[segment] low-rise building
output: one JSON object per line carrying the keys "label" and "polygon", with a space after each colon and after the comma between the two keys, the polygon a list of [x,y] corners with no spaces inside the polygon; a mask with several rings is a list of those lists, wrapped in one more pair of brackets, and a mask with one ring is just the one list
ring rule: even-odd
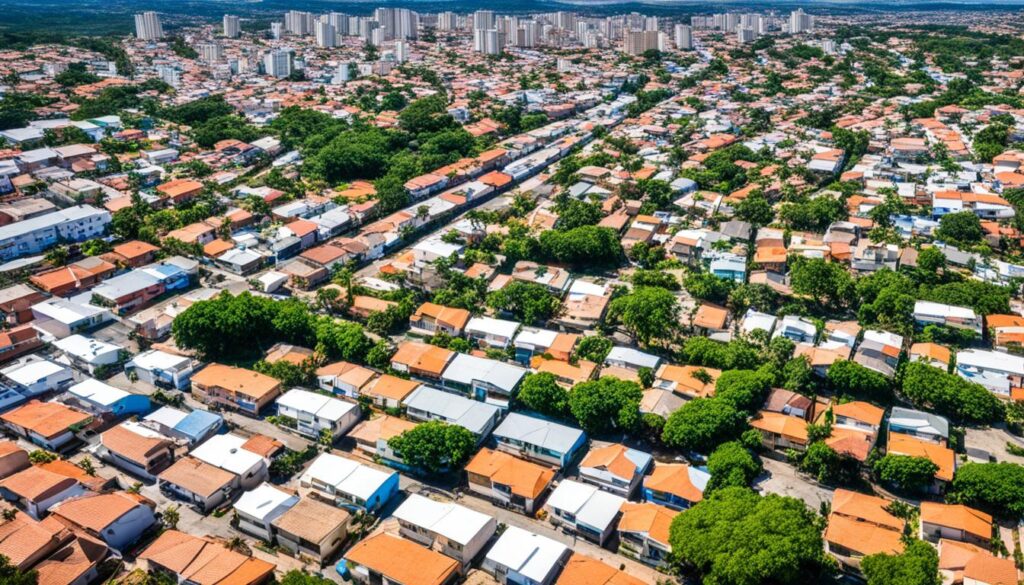
{"label": "low-rise building", "polygon": [[352,566],[351,573],[354,579],[362,584],[375,584],[379,583],[409,585],[448,585],[455,582],[460,574],[458,562],[442,554],[410,541],[384,533],[380,533],[366,538],[355,545],[344,555],[344,559]]}
{"label": "low-rise building", "polygon": [[622,505],[626,502],[625,498],[603,491],[592,485],[566,479],[561,481],[548,498],[546,506],[551,512],[550,520],[555,524],[601,546],[614,531]]}
{"label": "low-rise building", "polygon": [[465,571],[477,557],[496,532],[497,524],[494,518],[454,503],[443,503],[413,493],[406,499],[392,516],[398,520],[401,535],[454,559],[460,563],[460,571]]}
{"label": "low-rise building", "polygon": [[573,552],[571,549],[559,542],[514,526],[509,526],[487,553],[481,567],[492,576],[502,585],[527,584],[536,585],[552,585]]}
{"label": "low-rise building", "polygon": [[161,492],[173,498],[185,501],[201,513],[209,513],[229,500],[239,484],[239,479],[235,474],[192,457],[183,457],[159,475],[158,484]]}
{"label": "low-rise building", "polygon": [[337,506],[356,511],[367,512],[376,512],[398,493],[399,476],[397,472],[388,473],[358,462],[325,452],[315,460],[301,477],[300,482],[302,487],[316,493],[322,499],[333,503]]}
{"label": "low-rise building", "polygon": [[497,449],[542,464],[561,468],[571,463],[587,443],[587,437],[583,431],[549,421],[512,412],[508,414],[502,423],[493,433],[497,443]]}
{"label": "low-rise building", "polygon": [[579,464],[579,480],[595,485],[601,489],[628,499],[640,485],[653,463],[653,458],[650,454],[618,444],[611,444],[604,447],[591,449]]}
{"label": "low-rise building", "polygon": [[264,483],[252,490],[246,492],[233,504],[233,509],[238,519],[237,529],[240,531],[270,543],[274,542],[273,522],[299,502],[298,496],[293,493],[286,492],[268,483]]}
{"label": "low-rise building", "polygon": [[262,409],[267,406],[281,393],[281,383],[273,378],[252,370],[214,363],[192,375],[192,393],[201,401],[235,410],[251,416],[257,416]]}
{"label": "low-rise building", "polygon": [[479,442],[484,441],[494,428],[500,418],[500,408],[461,396],[426,386],[421,386],[405,400],[406,414],[412,420],[425,422],[430,421],[438,421],[461,426],[474,434]]}
{"label": "low-rise building", "polygon": [[276,537],[277,545],[289,551],[295,556],[301,555],[310,557],[322,565],[339,551],[347,538],[351,515],[346,511],[310,498],[304,498],[275,519],[272,523]]}
{"label": "low-rise building", "polygon": [[274,564],[248,556],[209,539],[191,535],[172,529],[160,534],[138,557],[141,566],[149,572],[166,576],[178,583],[234,583],[248,585],[260,585],[272,579],[275,568]]}
{"label": "low-rise building", "polygon": [[112,464],[145,481],[155,481],[158,474],[168,467],[172,462],[175,454],[175,446],[172,441],[156,432],[138,423],[129,421],[113,427],[100,435],[100,442],[95,452],[97,457]]}
{"label": "low-rise building", "polygon": [[627,502],[620,507],[622,514],[618,523],[619,543],[619,552],[656,567],[661,567],[668,561],[671,550],[669,539],[670,529],[672,521],[679,512],[650,502],[639,503]]}
{"label": "low-rise building", "polygon": [[294,430],[301,434],[314,439],[322,438],[325,434],[330,436],[332,441],[348,432],[360,419],[362,415],[360,407],[356,404],[302,389],[293,389],[276,399],[278,415],[294,421]]}
{"label": "low-rise building", "polygon": [[102,494],[89,494],[66,500],[53,507],[50,512],[57,520],[74,530],[83,532],[89,536],[105,543],[112,549],[122,552],[126,551],[135,543],[157,522],[152,509],[138,498],[126,492],[113,492]]}
{"label": "low-rise building", "polygon": [[506,453],[485,448],[479,451],[465,467],[470,491],[488,499],[500,506],[510,508],[529,515],[534,514],[537,510],[537,504],[550,487],[555,474],[554,470],[513,456]]}
{"label": "low-rise building", "polygon": [[643,488],[644,500],[676,510],[684,510],[702,501],[704,491],[710,479],[710,474],[705,470],[686,464],[657,464],[651,474],[644,478]]}

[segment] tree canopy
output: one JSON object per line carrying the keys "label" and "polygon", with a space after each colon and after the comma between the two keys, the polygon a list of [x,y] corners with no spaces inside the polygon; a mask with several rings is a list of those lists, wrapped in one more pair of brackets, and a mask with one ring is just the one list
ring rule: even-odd
{"label": "tree canopy", "polygon": [[591,434],[604,434],[615,430],[628,432],[635,429],[639,422],[639,405],[643,395],[643,390],[639,384],[610,376],[606,376],[599,379],[576,384],[569,394],[569,408],[572,415],[583,429]]}
{"label": "tree canopy", "polygon": [[401,457],[404,464],[430,474],[435,474],[446,470],[459,468],[465,463],[476,448],[476,438],[471,431],[463,427],[438,421],[427,421],[388,440],[388,446]]}

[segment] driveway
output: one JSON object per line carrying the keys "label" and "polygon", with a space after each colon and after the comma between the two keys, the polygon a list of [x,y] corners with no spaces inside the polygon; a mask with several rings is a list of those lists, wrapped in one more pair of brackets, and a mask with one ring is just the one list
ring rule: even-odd
{"label": "driveway", "polygon": [[763,493],[772,493],[796,498],[802,500],[815,512],[819,511],[822,502],[831,503],[835,491],[812,482],[797,472],[794,467],[786,463],[767,458],[762,458],[765,471],[755,484],[755,489]]}

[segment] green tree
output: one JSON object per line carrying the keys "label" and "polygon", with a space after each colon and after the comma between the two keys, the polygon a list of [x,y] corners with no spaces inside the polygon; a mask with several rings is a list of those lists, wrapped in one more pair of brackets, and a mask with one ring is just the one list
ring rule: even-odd
{"label": "green tree", "polygon": [[971,245],[981,242],[984,237],[984,233],[977,215],[971,211],[963,211],[944,215],[940,220],[940,224],[936,232],[936,237],[953,243],[963,245]]}
{"label": "green tree", "polygon": [[332,585],[333,581],[320,576],[295,569],[292,569],[283,575],[279,582],[280,585]]}
{"label": "green tree", "polygon": [[639,384],[609,376],[605,376],[597,380],[588,381],[576,385],[569,394],[569,410],[580,426],[589,434],[602,434],[614,431],[632,432],[639,426],[639,405],[643,395],[643,390]]}
{"label": "green tree", "polygon": [[537,283],[514,280],[505,286],[490,293],[487,298],[487,305],[492,308],[510,313],[523,323],[529,324],[539,321],[547,321],[556,315],[561,307],[561,301],[549,292],[546,286]]}
{"label": "green tree", "polygon": [[704,492],[706,495],[715,490],[728,487],[749,487],[753,481],[762,472],[762,466],[759,460],[745,447],[740,442],[731,441],[720,445],[709,456],[707,466],[711,477]]}
{"label": "green tree", "polygon": [[664,428],[662,439],[666,445],[680,450],[706,453],[723,443],[737,438],[746,428],[746,418],[743,412],[738,410],[728,402],[715,398],[698,398],[687,402],[669,416]]}
{"label": "green tree", "polygon": [[600,206],[596,204],[583,201],[576,199],[569,199],[557,207],[558,216],[557,229],[562,230],[568,230],[583,226],[593,225],[598,223],[603,216]]}
{"label": "green tree", "polygon": [[595,335],[585,336],[578,342],[575,351],[575,357],[579,359],[584,359],[597,364],[602,364],[613,346],[613,341],[603,336]]}
{"label": "green tree", "polygon": [[522,406],[540,414],[556,418],[565,418],[569,413],[569,393],[557,383],[554,375],[548,372],[541,372],[537,373],[528,373],[524,378],[520,386],[516,399]]}
{"label": "green tree", "polygon": [[853,280],[849,273],[842,265],[821,259],[798,257],[793,263],[791,269],[791,286],[796,293],[810,296],[817,303],[825,302],[832,306],[841,306],[847,303],[854,291],[854,285]]}
{"label": "green tree", "polygon": [[684,280],[683,286],[691,296],[697,299],[719,304],[724,303],[735,286],[735,281],[723,279],[707,271],[700,270],[689,273]]}
{"label": "green tree", "polygon": [[958,422],[981,424],[989,424],[1001,421],[1004,417],[1004,406],[1002,402],[981,385],[968,381],[957,375],[950,374],[923,362],[912,362],[905,365],[902,380],[902,394],[917,407],[935,411]]}
{"label": "green tree", "polygon": [[36,585],[38,578],[37,572],[33,570],[25,571],[19,570],[16,565],[12,564],[10,558],[4,555],[0,555],[0,582],[4,585]]}
{"label": "green tree", "polygon": [[430,474],[436,474],[448,469],[460,468],[468,459],[476,447],[476,438],[471,431],[463,427],[438,421],[427,421],[388,440],[388,446],[400,456],[404,464]]}
{"label": "green tree", "polygon": [[1019,521],[1024,515],[1024,466],[1008,462],[999,463],[967,463],[957,469],[951,488],[947,495],[947,500],[981,509],[995,516]]}
{"label": "green tree", "polygon": [[938,469],[938,465],[926,458],[892,454],[890,453],[875,462],[873,466],[873,470],[880,480],[888,484],[896,486],[909,493],[919,493],[924,491],[932,482]]}
{"label": "green tree", "polygon": [[774,213],[770,204],[760,189],[756,189],[736,205],[735,212],[738,218],[748,222],[757,227],[768,225],[774,220]]}
{"label": "green tree", "polygon": [[755,411],[761,407],[773,382],[771,375],[760,370],[729,370],[721,373],[716,382],[715,391],[715,398],[727,402],[738,410],[750,413]]}
{"label": "green tree", "polygon": [[837,394],[851,396],[888,403],[892,396],[890,381],[884,376],[855,362],[847,360],[838,360],[830,366],[827,375],[827,381],[829,385]]}
{"label": "green tree", "polygon": [[762,497],[746,488],[728,487],[715,491],[692,508],[675,517],[671,526],[669,540],[673,552],[682,566],[693,570],[704,584],[711,585],[761,585],[765,583],[807,583],[829,574],[831,566],[825,556],[819,521],[801,500],[772,494]]}
{"label": "green tree", "polygon": [[647,345],[654,339],[670,339],[679,321],[680,307],[674,295],[668,290],[658,287],[641,287],[612,301],[610,308],[611,315],[620,322],[640,344]]}
{"label": "green tree", "polygon": [[617,233],[609,228],[587,225],[563,231],[552,230],[541,233],[539,241],[541,251],[546,258],[575,267],[617,265],[623,255],[622,247]]}
{"label": "green tree", "polygon": [[940,585],[942,581],[938,569],[939,561],[936,549],[924,541],[912,539],[905,546],[903,552],[896,554],[878,553],[864,557],[861,563],[861,569],[868,585]]}

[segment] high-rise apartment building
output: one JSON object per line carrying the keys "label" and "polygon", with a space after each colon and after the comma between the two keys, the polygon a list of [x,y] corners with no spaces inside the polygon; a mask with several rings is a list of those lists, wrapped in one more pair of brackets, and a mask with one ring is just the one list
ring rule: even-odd
{"label": "high-rise apartment building", "polygon": [[240,20],[238,15],[226,15],[223,16],[223,33],[226,38],[238,38],[240,35]]}
{"label": "high-rise apartment building", "polygon": [[327,48],[334,47],[337,45],[335,27],[331,25],[328,20],[321,20],[316,23],[316,31],[315,36],[317,47]]}
{"label": "high-rise apartment building", "polygon": [[264,60],[264,68],[267,75],[279,78],[288,77],[292,71],[292,52],[287,50],[272,50],[265,55]]}
{"label": "high-rise apartment building", "polygon": [[291,34],[301,36],[306,36],[314,34],[314,15],[309,12],[290,10],[285,14],[285,30]]}
{"label": "high-rise apartment building", "polygon": [[674,28],[674,41],[677,50],[693,50],[692,35],[692,29],[690,26],[682,24],[676,24]]}
{"label": "high-rise apartment building", "polygon": [[473,15],[473,30],[486,30],[495,28],[495,16],[493,11],[485,10],[475,11]]}
{"label": "high-rise apartment building", "polygon": [[161,39],[164,35],[159,15],[151,10],[143,13],[134,15],[136,35],[137,39],[149,41]]}

